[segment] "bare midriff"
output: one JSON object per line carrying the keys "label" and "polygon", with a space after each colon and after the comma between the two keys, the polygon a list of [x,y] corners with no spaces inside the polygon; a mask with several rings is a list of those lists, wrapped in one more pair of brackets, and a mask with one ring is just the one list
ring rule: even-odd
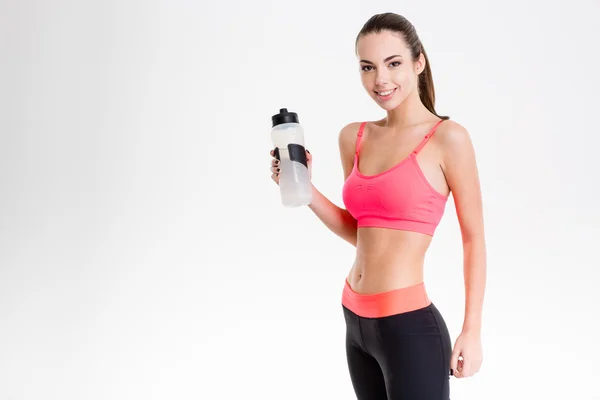
{"label": "bare midriff", "polygon": [[423,267],[426,252],[433,237],[421,233],[383,228],[369,227],[362,227],[358,229],[355,261],[347,277],[347,282],[354,292],[367,295],[381,293],[422,284],[424,279]]}

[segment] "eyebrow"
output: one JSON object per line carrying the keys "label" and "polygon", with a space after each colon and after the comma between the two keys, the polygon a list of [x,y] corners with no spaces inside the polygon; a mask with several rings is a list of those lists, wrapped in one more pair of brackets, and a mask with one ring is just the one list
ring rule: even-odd
{"label": "eyebrow", "polygon": [[[384,59],[384,62],[387,62],[396,57],[402,57],[399,55],[393,55]],[[365,63],[370,64],[374,64],[370,61],[366,60],[362,60],[359,61]]]}

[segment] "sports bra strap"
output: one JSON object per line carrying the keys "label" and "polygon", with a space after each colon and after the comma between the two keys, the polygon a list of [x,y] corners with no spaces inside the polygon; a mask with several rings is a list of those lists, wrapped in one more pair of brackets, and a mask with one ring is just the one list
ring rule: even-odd
{"label": "sports bra strap", "polygon": [[427,133],[421,142],[413,152],[413,154],[418,154],[421,150],[426,144],[431,137],[435,132],[437,128],[444,120],[439,120],[430,131],[431,132]]}
{"label": "sports bra strap", "polygon": [[363,135],[364,128],[366,124],[366,122],[362,122],[359,129],[357,137],[356,144],[355,154],[358,156],[360,143]]}

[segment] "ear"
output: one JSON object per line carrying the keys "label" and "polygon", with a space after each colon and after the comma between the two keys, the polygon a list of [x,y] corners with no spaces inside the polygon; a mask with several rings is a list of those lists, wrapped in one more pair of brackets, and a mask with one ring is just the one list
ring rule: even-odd
{"label": "ear", "polygon": [[415,71],[417,75],[420,75],[424,70],[426,65],[426,61],[425,57],[423,53],[420,53],[419,57],[415,63],[414,62],[415,67]]}

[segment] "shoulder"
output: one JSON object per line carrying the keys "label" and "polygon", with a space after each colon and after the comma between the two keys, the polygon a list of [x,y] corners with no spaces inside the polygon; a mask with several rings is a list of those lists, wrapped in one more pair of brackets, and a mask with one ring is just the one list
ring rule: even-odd
{"label": "shoulder", "polygon": [[339,139],[342,140],[356,139],[359,130],[362,123],[363,122],[355,121],[354,122],[350,122],[343,126],[340,130],[339,135]]}
{"label": "shoulder", "polygon": [[342,127],[339,132],[338,137],[339,151],[344,171],[344,179],[347,179],[353,166],[357,137],[362,122],[351,122]]}
{"label": "shoulder", "polygon": [[475,163],[475,153],[470,133],[464,126],[457,122],[449,120],[447,120],[439,124],[435,137],[442,152],[442,167],[445,171],[450,172],[454,170],[459,170],[466,166],[473,167]]}
{"label": "shoulder", "polygon": [[438,127],[434,136],[445,154],[449,156],[464,154],[466,152],[470,152],[472,147],[471,137],[469,131],[464,126],[457,122],[452,120],[444,120]]}
{"label": "shoulder", "polygon": [[470,140],[470,136],[468,130],[464,126],[457,122],[452,120],[446,120],[441,122],[437,129],[435,135],[440,143],[446,145],[450,145],[458,143],[466,140]]}
{"label": "shoulder", "polygon": [[338,134],[338,140],[340,147],[345,150],[350,149],[354,152],[354,147],[356,142],[358,133],[360,129],[362,122],[350,122],[343,126],[340,130]]}

